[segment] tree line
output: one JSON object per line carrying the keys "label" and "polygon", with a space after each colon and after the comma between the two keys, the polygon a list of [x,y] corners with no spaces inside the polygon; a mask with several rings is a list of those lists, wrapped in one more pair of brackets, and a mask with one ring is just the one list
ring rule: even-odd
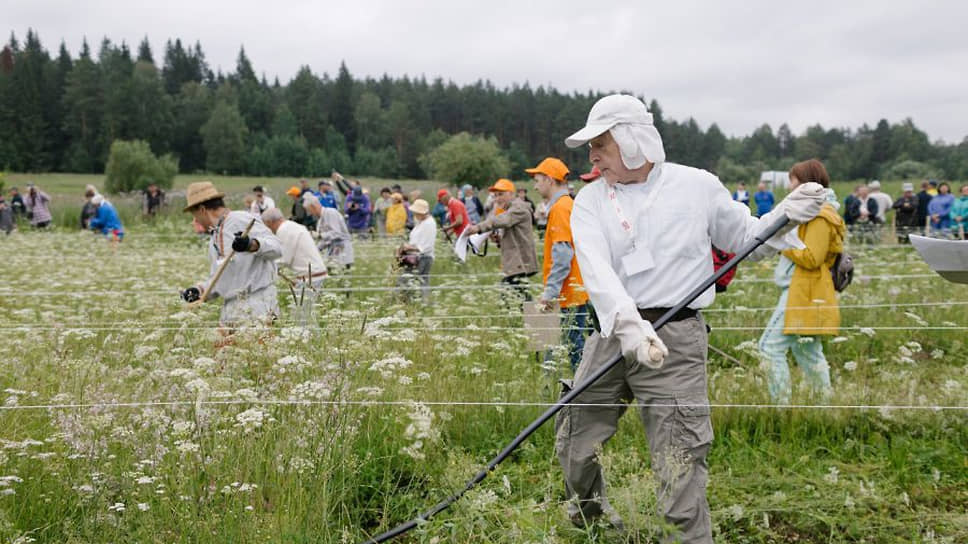
{"label": "tree line", "polygon": [[[103,38],[95,54],[85,39],[77,58],[73,58],[62,41],[55,57],[46,50],[36,32],[29,30],[22,44],[14,34],[0,52],[0,169],[29,172],[60,171],[101,174],[114,140],[143,140],[155,154],[172,154],[181,172],[317,177],[337,170],[359,176],[428,178],[426,156],[453,135],[464,132],[493,139],[503,152],[511,176],[548,155],[560,156],[577,171],[587,167],[586,150],[565,150],[562,139],[583,125],[590,106],[605,93],[594,91],[566,94],[552,88],[524,84],[501,88],[485,80],[461,86],[441,78],[409,77],[354,78],[343,62],[334,77],[303,66],[287,84],[258,75],[242,47],[233,72],[212,71],[200,44],[186,45],[179,39],[167,40],[160,67],[146,37],[135,50]],[[761,170],[784,170],[797,160],[820,157],[836,179],[906,179],[928,177],[968,179],[968,137],[956,144],[934,142],[909,119],[893,124],[882,118],[873,129],[866,124],[855,129],[814,125],[795,135],[785,123],[775,130],[766,123],[747,136],[727,137],[715,123],[705,130],[691,117],[681,121],[665,117],[657,99],[648,102],[666,146],[668,160],[713,170],[725,181],[753,181]]]}

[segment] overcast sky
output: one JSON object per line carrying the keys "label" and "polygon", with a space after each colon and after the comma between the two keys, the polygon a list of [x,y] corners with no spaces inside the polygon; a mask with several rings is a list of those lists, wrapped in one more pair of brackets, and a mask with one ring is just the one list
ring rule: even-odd
{"label": "overcast sky", "polygon": [[3,19],[20,40],[33,27],[53,55],[62,38],[75,55],[85,35],[95,49],[103,36],[135,46],[147,34],[158,63],[162,63],[165,39],[179,37],[186,43],[200,42],[212,68],[232,72],[239,47],[243,44],[258,73],[287,82],[304,63],[316,73],[334,74],[344,58],[353,76],[412,75],[440,76],[464,84],[487,78],[501,87],[515,83],[551,85],[561,90],[627,90],[659,100],[667,117],[682,119],[693,116],[704,128],[715,121],[729,135],[747,134],[765,121],[775,129],[786,121],[797,134],[812,123],[853,128],[885,118],[894,123],[910,116],[934,140],[961,141],[968,133],[968,1],[818,1],[789,3],[757,0],[695,2],[691,0],[621,2],[564,0],[541,2],[491,0],[485,2],[344,0],[337,2],[302,0],[166,0],[140,6],[141,2],[92,0],[1,0]]}

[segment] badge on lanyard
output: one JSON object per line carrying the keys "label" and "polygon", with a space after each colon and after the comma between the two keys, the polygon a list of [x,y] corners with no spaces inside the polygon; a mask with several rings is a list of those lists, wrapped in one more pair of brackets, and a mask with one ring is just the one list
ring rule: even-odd
{"label": "badge on lanyard", "polygon": [[[622,228],[627,234],[631,241],[632,248],[622,259],[622,263],[627,276],[632,276],[651,269],[655,267],[654,259],[648,247],[640,241],[637,241],[632,221],[626,217],[619,203],[614,186],[609,186],[607,193],[608,198],[614,208]],[[662,185],[654,188],[650,195],[639,209],[639,214],[645,214],[652,207]]]}
{"label": "badge on lanyard", "polygon": [[629,277],[651,269],[655,267],[655,263],[650,250],[641,244],[633,247],[629,253],[622,257],[622,261],[625,272]]}

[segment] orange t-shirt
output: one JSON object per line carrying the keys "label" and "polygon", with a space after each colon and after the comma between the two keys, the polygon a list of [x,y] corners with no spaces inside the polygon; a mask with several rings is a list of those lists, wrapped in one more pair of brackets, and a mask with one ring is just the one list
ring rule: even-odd
{"label": "orange t-shirt", "polygon": [[[574,202],[570,196],[564,194],[549,208],[547,227],[545,232],[543,262],[543,282],[546,283],[552,267],[552,245],[557,242],[567,242],[574,247],[574,243],[570,225],[570,219]],[[583,283],[576,256],[572,257],[570,271],[562,286],[560,297],[563,299],[560,304],[562,308],[580,305],[588,302],[588,295],[584,288]]]}

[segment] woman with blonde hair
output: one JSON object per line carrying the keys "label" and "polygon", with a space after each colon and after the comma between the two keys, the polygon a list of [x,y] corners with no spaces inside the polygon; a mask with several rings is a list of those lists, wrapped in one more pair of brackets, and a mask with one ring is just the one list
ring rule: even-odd
{"label": "woman with blonde hair", "polygon": [[829,186],[830,179],[821,161],[812,159],[794,164],[789,173],[791,190],[804,183],[815,182],[828,189],[828,202],[824,204],[816,218],[798,227],[798,236],[805,245],[804,249],[790,249],[783,251],[774,273],[774,281],[782,290],[775,310],[759,342],[760,350],[769,365],[769,392],[774,403],[789,404],[791,395],[791,382],[786,353],[791,351],[815,392],[825,399],[831,394],[829,366],[825,358],[820,337],[834,335],[838,332],[840,321],[839,307],[830,269],[838,254],[842,253],[846,228],[834,205],[837,200]]}

